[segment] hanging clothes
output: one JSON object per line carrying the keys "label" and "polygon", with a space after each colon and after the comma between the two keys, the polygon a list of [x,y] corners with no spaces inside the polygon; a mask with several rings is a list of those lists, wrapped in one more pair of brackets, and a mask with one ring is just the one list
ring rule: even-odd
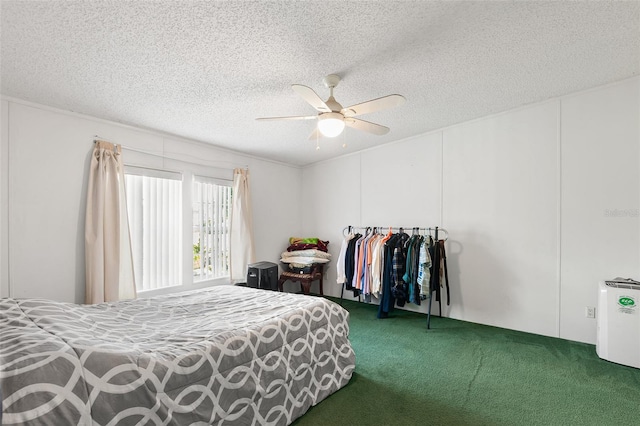
{"label": "hanging clothes", "polygon": [[345,255],[345,278],[346,276],[345,287],[346,289],[354,291],[354,297],[356,297],[360,294],[358,290],[353,288],[353,278],[355,274],[355,261],[354,261],[356,242],[363,236],[357,232],[352,239],[348,243]]}
{"label": "hanging clothes", "polygon": [[420,303],[420,299],[419,295],[420,293],[417,280],[419,264],[418,260],[419,258],[420,244],[424,237],[414,233],[406,244],[406,264],[405,273],[402,280],[407,284],[408,297],[407,302],[419,305]]}
{"label": "hanging clothes", "polygon": [[435,292],[435,300],[439,302],[441,301],[441,291],[443,287],[446,287],[447,297],[447,305],[450,305],[450,294],[448,278],[444,240],[439,240],[433,244],[433,246],[429,249],[432,260],[432,264],[430,282],[430,291],[431,293]]}
{"label": "hanging clothes", "polygon": [[441,283],[443,277],[446,288],[447,298],[447,305],[450,305],[450,292],[447,267],[445,247],[444,240],[438,240],[438,246],[441,253]]}
{"label": "hanging clothes", "polygon": [[367,243],[365,265],[364,282],[363,291],[367,297],[373,293],[371,289],[373,280],[372,271],[373,253],[376,243],[381,237],[377,232],[377,228],[374,228],[373,233],[371,237]]}
{"label": "hanging clothes", "polygon": [[392,287],[394,284],[393,272],[394,262],[394,253],[398,234],[393,234],[384,244],[384,260],[381,295],[378,312],[378,318],[386,318],[393,309],[395,302],[395,298],[392,292]]}
{"label": "hanging clothes", "polygon": [[361,290],[361,285],[362,263],[362,244],[365,238],[366,238],[366,234],[359,238],[356,242],[355,246],[354,259],[354,273],[352,281],[352,287],[358,290]]}
{"label": "hanging clothes", "polygon": [[342,284],[346,282],[346,264],[345,266],[346,258],[346,252],[350,241],[354,238],[354,234],[350,232],[343,240],[337,261],[336,265],[337,275],[336,279],[338,284]]}
{"label": "hanging clothes", "polygon": [[397,238],[393,254],[393,274],[394,286],[392,290],[398,306],[403,307],[407,299],[407,291],[408,287],[403,279],[406,269],[406,250],[405,243],[409,240],[410,236],[401,230]]}
{"label": "hanging clothes", "polygon": [[430,270],[432,266],[431,257],[428,250],[429,244],[432,244],[432,240],[429,235],[429,240],[423,238],[421,242],[419,256],[419,264],[417,278],[417,283],[419,287],[419,299],[424,300],[430,297],[430,289],[429,284],[431,275]]}
{"label": "hanging clothes", "polygon": [[384,244],[392,236],[392,232],[391,231],[385,236],[380,235],[374,245],[372,256],[372,269],[371,273],[372,277],[371,288],[371,294],[376,297],[379,297],[382,289],[382,278],[384,262]]}
{"label": "hanging clothes", "polygon": [[420,235],[420,228],[414,228],[411,235],[404,232],[401,227],[395,235],[390,229],[386,235],[381,234],[377,228],[366,228],[364,234],[350,232],[343,240],[338,259],[337,281],[347,289],[353,291],[355,298],[363,295],[366,302],[371,301],[372,296],[379,300],[377,318],[387,318],[395,306],[402,307],[409,303],[420,305],[422,301],[434,297],[436,301],[441,302],[442,292],[446,290],[447,304],[450,305],[450,293],[444,240],[436,240],[430,235]]}
{"label": "hanging clothes", "polygon": [[359,267],[358,272],[359,274],[357,282],[357,288],[361,290],[362,293],[366,295],[368,294],[367,283],[367,262],[369,247],[369,242],[373,236],[373,231],[368,231],[369,233],[365,236],[360,245],[359,252],[359,259],[358,257]]}

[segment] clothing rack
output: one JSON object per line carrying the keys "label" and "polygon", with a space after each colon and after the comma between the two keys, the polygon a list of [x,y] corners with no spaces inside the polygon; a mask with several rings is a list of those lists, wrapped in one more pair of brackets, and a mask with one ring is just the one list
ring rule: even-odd
{"label": "clothing rack", "polygon": [[[439,227],[409,227],[387,226],[369,226],[365,227],[359,226],[352,226],[350,225],[343,228],[342,232],[345,237],[353,231],[362,231],[366,233],[373,232],[381,232],[385,231],[392,232],[392,231],[403,232],[410,230],[415,233],[416,232],[424,231],[426,236],[427,235],[431,236],[433,231],[433,238],[437,245],[439,241],[447,241],[449,234],[446,229]],[[429,292],[429,300],[427,312],[427,329],[430,329],[431,309],[432,306],[433,292],[430,287]],[[448,284],[448,275],[446,267],[446,255],[444,259],[445,269],[445,278],[447,282],[447,298],[449,293]],[[431,259],[435,266],[435,262],[440,262],[439,251],[437,248],[434,253],[438,253],[435,259]],[[342,283],[342,286],[340,299],[342,305],[343,293],[345,289],[346,283]],[[442,309],[441,297],[438,301],[439,307],[439,312],[438,316],[441,317]],[[444,238],[440,238],[442,233],[445,234]],[[361,302],[360,295],[358,296],[358,301]]]}

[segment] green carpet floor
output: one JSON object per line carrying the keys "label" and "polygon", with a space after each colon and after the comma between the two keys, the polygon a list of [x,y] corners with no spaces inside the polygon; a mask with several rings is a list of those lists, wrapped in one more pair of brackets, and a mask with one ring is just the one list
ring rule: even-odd
{"label": "green carpet floor", "polygon": [[426,315],[396,310],[392,318],[376,320],[377,306],[345,300],[344,307],[350,311],[350,339],[356,354],[356,370],[348,385],[308,411],[303,417],[293,423],[297,426],[322,425],[495,425],[640,425],[640,370],[600,360],[595,353],[595,346],[443,318],[432,317],[432,330],[426,330]]}

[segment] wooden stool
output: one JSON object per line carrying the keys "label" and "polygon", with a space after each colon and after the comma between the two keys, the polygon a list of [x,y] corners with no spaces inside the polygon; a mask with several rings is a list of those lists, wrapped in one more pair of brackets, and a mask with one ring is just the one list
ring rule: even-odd
{"label": "wooden stool", "polygon": [[311,283],[317,279],[319,282],[319,294],[323,296],[323,264],[312,264],[310,273],[306,274],[302,274],[293,272],[284,272],[279,276],[278,285],[279,291],[282,292],[284,282],[288,280],[294,282],[298,281],[304,294],[308,295],[310,291]]}

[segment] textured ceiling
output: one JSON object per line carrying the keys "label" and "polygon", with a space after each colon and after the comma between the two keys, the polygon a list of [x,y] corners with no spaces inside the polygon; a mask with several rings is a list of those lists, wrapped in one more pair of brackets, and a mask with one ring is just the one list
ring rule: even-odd
{"label": "textured ceiling", "polygon": [[[1,94],[141,127],[153,129],[292,164],[303,165],[564,94],[640,74],[640,2],[571,1],[533,2],[382,1],[261,1],[257,2],[139,1],[1,1]],[[386,136],[372,136],[349,128],[337,139],[320,139],[320,151],[308,139],[315,121],[257,122],[256,117],[313,114],[314,110],[289,87],[293,83],[309,86],[325,99],[328,95],[321,78],[332,72],[344,78],[335,91],[336,99],[345,106],[393,93],[403,94],[408,101],[398,108],[372,113],[361,118],[392,128]]]}

